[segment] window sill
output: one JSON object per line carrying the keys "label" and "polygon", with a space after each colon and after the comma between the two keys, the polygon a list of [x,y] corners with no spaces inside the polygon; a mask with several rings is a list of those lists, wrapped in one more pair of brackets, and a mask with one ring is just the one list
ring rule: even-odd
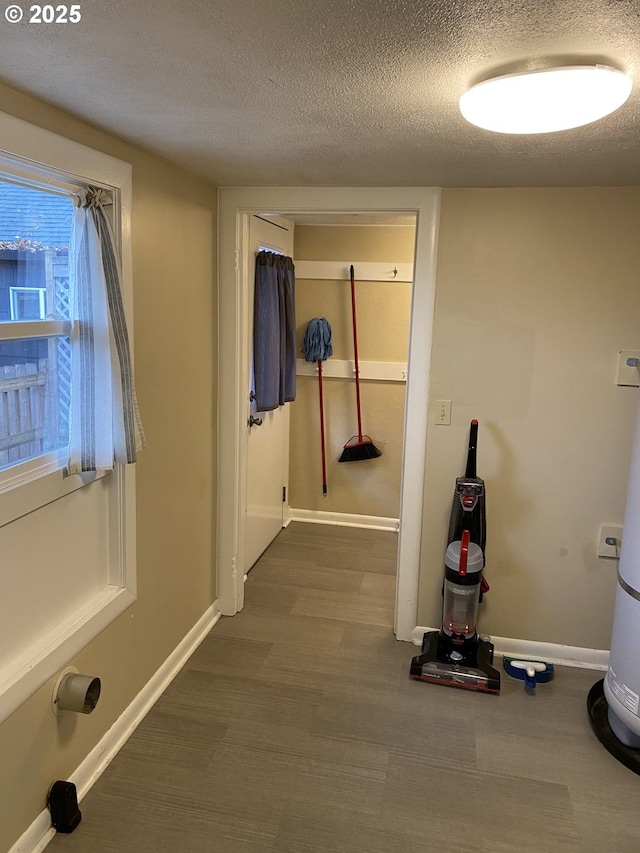
{"label": "window sill", "polygon": [[34,467],[28,478],[20,477],[17,483],[6,482],[0,493],[2,497],[0,512],[0,528],[5,525],[103,477],[111,472],[96,472],[67,475],[61,470],[62,456],[59,461],[56,454],[50,454],[51,459],[43,461],[42,467]]}
{"label": "window sill", "polygon": [[135,596],[129,589],[108,586],[36,644],[28,649],[0,673],[0,723],[8,717],[97,635],[135,602]]}

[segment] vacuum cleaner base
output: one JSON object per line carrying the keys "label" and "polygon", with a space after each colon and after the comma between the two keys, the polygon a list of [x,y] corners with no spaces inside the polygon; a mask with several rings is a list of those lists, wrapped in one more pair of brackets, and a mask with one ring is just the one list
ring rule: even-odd
{"label": "vacuum cleaner base", "polygon": [[500,692],[500,672],[492,666],[494,646],[487,640],[477,637],[460,647],[460,652],[443,632],[433,631],[424,634],[421,654],[412,659],[409,676],[414,679],[448,686],[496,694]]}
{"label": "vacuum cleaner base", "polygon": [[618,739],[611,728],[608,718],[608,705],[604,693],[603,685],[604,679],[601,679],[593,685],[589,692],[587,700],[587,707],[592,728],[596,736],[603,746],[620,762],[635,773],[640,775],[640,750],[627,746]]}

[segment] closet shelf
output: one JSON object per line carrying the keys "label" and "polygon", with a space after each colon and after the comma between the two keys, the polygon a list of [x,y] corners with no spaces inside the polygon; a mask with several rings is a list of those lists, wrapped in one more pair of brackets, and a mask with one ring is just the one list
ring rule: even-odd
{"label": "closet shelf", "polygon": [[[384,282],[388,281],[401,282],[413,282],[413,264],[409,263],[381,262],[360,262],[354,264],[357,282]],[[326,261],[298,260],[294,259],[296,280],[302,279],[339,281],[344,280],[347,284],[350,279],[350,262],[344,261]]]}
{"label": "closet shelf", "polygon": [[[406,383],[407,375],[407,363],[387,362],[359,361],[360,379],[366,381],[399,382]],[[322,362],[322,372],[323,378],[353,379],[355,374],[355,364],[353,360],[343,360],[331,358]],[[300,376],[316,376],[318,371],[317,364],[308,362],[303,359],[297,359],[296,366],[296,374]]]}

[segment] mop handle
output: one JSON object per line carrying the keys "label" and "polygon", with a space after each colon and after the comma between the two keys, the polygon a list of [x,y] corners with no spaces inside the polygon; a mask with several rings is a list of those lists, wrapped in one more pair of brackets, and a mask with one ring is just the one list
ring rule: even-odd
{"label": "mop handle", "polygon": [[317,362],[318,368],[319,405],[320,411],[320,424],[321,446],[322,469],[323,481],[323,496],[326,497],[327,493],[326,459],[325,454],[324,410],[323,399],[322,370],[322,363],[319,358]]}
{"label": "mop handle", "polygon": [[352,311],[353,333],[355,372],[356,395],[358,428],[358,440],[362,443],[361,405],[360,400],[359,365],[358,356],[357,335],[356,312],[355,283],[354,268],[352,264],[350,267],[351,293]]}

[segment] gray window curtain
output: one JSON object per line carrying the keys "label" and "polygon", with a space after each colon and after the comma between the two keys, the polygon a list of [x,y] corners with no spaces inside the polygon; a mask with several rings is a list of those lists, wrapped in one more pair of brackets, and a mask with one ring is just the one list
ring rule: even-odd
{"label": "gray window curtain", "polygon": [[296,389],[296,334],[295,311],[295,269],[293,261],[290,257],[266,251],[257,253],[256,262],[254,314],[254,389],[256,396],[256,407],[258,411],[269,411],[295,399]]}
{"label": "gray window curtain", "polygon": [[126,464],[136,462],[136,453],[145,443],[133,382],[130,348],[121,290],[119,261],[110,224],[103,207],[111,202],[110,194],[100,189],[90,188],[77,194],[74,242],[74,280],[72,303],[72,367],[71,424],[68,469],[70,473],[112,469],[115,462]]}

